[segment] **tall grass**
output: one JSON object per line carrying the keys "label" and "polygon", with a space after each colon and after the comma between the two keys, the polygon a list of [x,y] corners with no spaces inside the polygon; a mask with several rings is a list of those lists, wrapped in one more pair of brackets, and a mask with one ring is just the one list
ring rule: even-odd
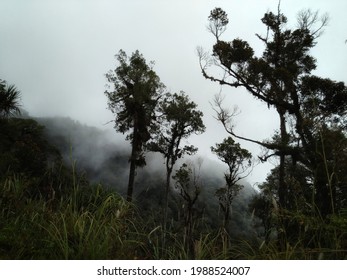
{"label": "tall grass", "polygon": [[[90,199],[86,204],[78,201],[79,196],[77,194],[73,199],[62,202],[62,206],[66,206],[52,215],[48,224],[43,226],[47,232],[49,237],[48,242],[53,242],[57,250],[55,251],[57,258],[70,259],[97,259],[110,257],[113,251],[122,252],[122,248],[125,244],[121,239],[125,237],[126,215],[128,208],[121,198],[112,193],[108,194],[100,194],[97,187],[95,193],[91,194]],[[73,203],[81,203],[81,205],[74,205]],[[96,203],[100,200],[100,205]]]}
{"label": "tall grass", "polygon": [[107,259],[111,258],[126,259],[134,257],[134,252],[142,246],[140,235],[130,221],[134,219],[131,207],[124,199],[114,192],[105,190],[102,186],[82,186],[77,184],[72,187],[70,193],[64,195],[48,201],[42,197],[32,199],[28,194],[27,179],[19,176],[9,176],[0,184],[0,258],[5,259]]}
{"label": "tall grass", "polygon": [[[288,239],[285,248],[281,250],[275,239],[267,243],[260,238],[256,240],[250,240],[243,238],[232,240],[225,230],[198,229],[194,231],[193,245],[188,249],[184,241],[186,237],[184,229],[173,224],[164,231],[162,226],[157,224],[155,215],[151,216],[141,217],[135,207],[127,202],[118,194],[99,185],[83,185],[81,180],[75,178],[74,184],[63,188],[71,190],[48,199],[43,196],[31,196],[30,188],[32,184],[29,179],[19,175],[11,175],[0,181],[0,259],[193,259],[343,259],[347,258],[347,210],[331,216],[328,220],[324,220],[318,216],[306,216],[300,213],[288,212],[289,219],[294,223],[301,225],[298,237],[294,242]],[[163,247],[163,233],[167,238]]]}
{"label": "tall grass", "polygon": [[296,260],[315,259],[347,259],[347,217],[343,213],[332,215],[327,219],[323,219],[319,214],[310,216],[288,210],[285,214],[290,223],[296,225],[300,225],[294,239],[287,236],[284,248],[279,245],[277,238],[274,238],[268,242],[266,242],[260,238],[251,242],[247,240],[238,240],[231,248],[231,255],[236,259],[256,259],[267,260],[292,259]]}

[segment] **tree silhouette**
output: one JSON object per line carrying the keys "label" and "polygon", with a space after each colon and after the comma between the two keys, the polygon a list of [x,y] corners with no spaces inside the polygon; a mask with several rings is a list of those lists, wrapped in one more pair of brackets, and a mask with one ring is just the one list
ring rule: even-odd
{"label": "tree silhouette", "polygon": [[[287,18],[283,15],[278,7],[277,15],[271,12],[266,13],[262,19],[267,29],[266,36],[257,35],[265,47],[262,55],[258,58],[249,44],[241,39],[235,39],[230,42],[221,40],[220,36],[213,34],[216,38],[216,42],[213,47],[213,53],[212,58],[200,49],[199,54],[201,70],[205,78],[223,85],[234,87],[243,87],[252,95],[277,111],[279,118],[279,134],[270,141],[262,141],[239,136],[228,123],[232,116],[218,103],[218,117],[232,136],[261,145],[270,151],[260,159],[266,160],[270,157],[275,156],[279,157],[279,176],[278,191],[280,207],[287,208],[286,201],[285,163],[286,157],[291,157],[294,163],[300,161],[310,168],[314,173],[317,167],[315,146],[316,140],[312,128],[312,115],[308,116],[309,110],[305,103],[315,100],[320,101],[314,108],[318,109],[318,115],[322,116],[323,110],[327,109],[330,117],[345,111],[347,104],[344,84],[326,80],[310,74],[316,67],[316,61],[309,53],[322,31],[328,20],[327,16],[320,17],[315,13],[308,11],[299,13],[297,29],[286,29]],[[227,22],[223,13],[214,13],[215,9],[210,15],[209,19],[210,25],[225,29]],[[220,77],[210,73],[209,69],[211,65],[216,65],[225,71]],[[330,214],[332,206],[324,205],[324,215]],[[336,107],[336,100],[334,96],[338,96],[340,107]],[[323,186],[317,186],[317,192],[322,191]]]}
{"label": "tree silhouette", "polygon": [[158,110],[158,124],[156,132],[153,136],[153,139],[147,145],[148,149],[152,151],[161,153],[165,159],[166,171],[165,205],[164,212],[164,224],[166,221],[166,216],[168,204],[168,198],[170,187],[171,176],[175,163],[186,154],[193,155],[198,149],[192,145],[187,145],[181,146],[182,140],[188,138],[190,135],[202,133],[206,130],[202,120],[203,113],[195,108],[197,108],[197,106],[194,102],[190,101],[188,96],[183,92],[178,93],[169,94],[160,102]]}
{"label": "tree silhouette", "polygon": [[175,186],[184,202],[182,208],[184,207],[186,211],[183,211],[184,217],[184,244],[187,251],[192,259],[195,259],[194,245],[193,232],[195,223],[193,218],[194,208],[198,198],[201,191],[199,181],[199,175],[200,171],[197,175],[194,167],[194,171],[191,166],[185,163],[175,172],[173,178],[176,182]]}
{"label": "tree silhouette", "polygon": [[246,149],[242,149],[239,144],[234,141],[231,137],[227,137],[223,142],[218,144],[217,143],[215,147],[211,147],[211,151],[216,154],[221,161],[228,165],[228,171],[224,175],[226,185],[216,191],[216,195],[219,200],[219,204],[224,214],[223,227],[226,228],[229,220],[231,209],[231,205],[233,200],[243,186],[237,184],[237,182],[249,175],[249,169],[252,165],[251,158],[251,154]]}
{"label": "tree silhouette", "polygon": [[19,101],[20,97],[20,93],[14,85],[8,85],[5,81],[0,79],[0,118],[5,119],[20,113],[20,105]]}
{"label": "tree silhouette", "polygon": [[[318,77],[311,74],[317,66],[315,58],[310,55],[310,51],[316,44],[316,40],[321,34],[328,21],[328,17],[324,15],[320,17],[309,10],[304,11],[299,14],[297,28],[287,29],[287,19],[278,7],[277,13],[267,12],[262,19],[262,23],[266,26],[266,35],[255,34],[264,45],[264,50],[261,56],[256,56],[248,42],[238,38],[231,41],[220,40],[222,32],[212,34],[216,39],[213,49],[212,57],[199,48],[198,52],[202,74],[205,78],[222,85],[245,88],[252,96],[276,110],[279,117],[279,130],[271,140],[264,140],[252,139],[238,135],[230,124],[233,116],[229,111],[223,108],[221,100],[217,100],[217,117],[223,124],[229,134],[236,138],[252,142],[266,148],[266,154],[258,158],[264,161],[274,156],[279,158],[277,191],[279,211],[284,219],[280,222],[283,226],[279,234],[280,246],[285,247],[284,237],[290,221],[284,215],[286,209],[291,209],[288,183],[286,179],[287,174],[286,163],[287,158],[291,158],[294,171],[298,162],[311,172],[314,183],[312,193],[313,200],[306,202],[312,204],[312,208],[317,209],[320,216],[325,218],[335,213],[336,187],[332,185],[330,179],[333,174],[325,156],[324,128],[321,121],[326,121],[329,128],[335,125],[341,128],[345,127],[345,117],[347,106],[347,92],[344,83]],[[209,28],[210,31],[216,29],[224,31],[228,22],[225,18],[226,13],[214,12],[217,8],[211,12],[209,19],[210,25],[216,28]],[[222,75],[218,76],[209,69],[214,66],[223,69]]]}
{"label": "tree silhouette", "polygon": [[108,99],[108,106],[112,113],[116,114],[115,123],[115,129],[120,132],[125,133],[131,131],[127,136],[126,139],[131,141],[132,149],[130,159],[130,167],[127,197],[128,202],[132,200],[136,168],[144,166],[146,163],[144,153],[144,145],[151,137],[151,130],[154,124],[155,118],[155,110],[164,88],[164,86],[155,72],[152,68],[152,63],[148,65],[145,59],[139,51],[135,51],[129,58],[124,51],[120,50],[116,56],[119,66],[114,70],[109,71],[106,75],[108,82],[113,85],[113,89],[104,91]]}

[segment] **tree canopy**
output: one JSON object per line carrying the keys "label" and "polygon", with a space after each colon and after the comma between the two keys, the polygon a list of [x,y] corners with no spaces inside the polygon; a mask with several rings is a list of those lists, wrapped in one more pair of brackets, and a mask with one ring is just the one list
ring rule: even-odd
{"label": "tree canopy", "polygon": [[[221,36],[227,27],[229,20],[226,13],[220,8],[213,9],[208,18],[210,31],[216,40],[212,48],[212,56],[199,48],[199,57],[202,74],[205,78],[214,82],[235,88],[240,87],[246,89],[248,93],[268,106],[275,109],[279,118],[279,131],[269,140],[251,139],[237,134],[234,128],[230,124],[233,115],[223,108],[221,99],[216,100],[217,117],[223,124],[229,134],[233,137],[255,143],[265,148],[266,153],[259,157],[263,162],[272,157],[279,157],[279,163],[277,173],[276,190],[272,187],[278,198],[277,202],[281,210],[291,209],[294,202],[291,198],[299,196],[306,197],[292,185],[301,182],[289,179],[299,165],[310,173],[307,183],[300,185],[312,194],[307,202],[323,217],[336,213],[337,207],[337,193],[341,188],[335,179],[337,175],[336,165],[337,161],[332,159],[330,151],[338,148],[330,146],[332,134],[340,139],[335,144],[343,142],[344,134],[347,104],[347,90],[344,83],[313,75],[312,71],[316,69],[317,63],[311,52],[328,21],[328,17],[324,15],[320,17],[318,13],[310,10],[302,11],[298,17],[298,23],[296,28],[289,28],[287,17],[281,12],[279,4],[277,13],[267,12],[261,20],[266,28],[266,36],[256,34],[257,38],[263,43],[264,49],[261,55],[257,56],[248,42],[238,38],[229,41],[223,40]],[[285,217],[282,221],[283,227],[280,232],[286,232],[289,228],[289,222]],[[210,69],[216,66],[223,71],[220,76]],[[292,162],[290,170],[286,162],[289,158]]]}

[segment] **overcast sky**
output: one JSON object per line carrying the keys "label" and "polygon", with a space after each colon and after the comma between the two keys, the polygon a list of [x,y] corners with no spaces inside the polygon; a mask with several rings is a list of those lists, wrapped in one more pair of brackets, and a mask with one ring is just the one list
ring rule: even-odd
{"label": "overcast sky", "polygon": [[[11,84],[15,84],[22,93],[22,105],[33,116],[67,116],[87,124],[112,129],[112,125],[103,125],[113,118],[107,107],[107,100],[104,94],[106,80],[104,74],[117,65],[114,56],[122,48],[129,54],[138,49],[148,61],[156,61],[154,69],[171,92],[185,91],[204,113],[204,120],[208,130],[204,135],[192,138],[190,142],[199,146],[201,155],[215,158],[210,153],[209,147],[227,136],[218,122],[213,119],[213,111],[210,105],[214,95],[220,91],[220,87],[204,79],[199,68],[196,47],[201,46],[208,51],[212,49],[213,39],[206,29],[208,13],[215,7],[222,7],[229,15],[229,26],[223,37],[226,41],[238,37],[248,40],[253,48],[260,52],[263,46],[254,34],[266,34],[266,29],[260,20],[267,10],[277,11],[278,0],[109,0],[55,0],[0,0],[0,78]],[[281,10],[289,19],[288,26],[295,26],[297,12],[308,8],[329,14],[330,22],[312,53],[318,59],[318,69],[314,74],[346,82],[347,48],[345,41],[347,37],[347,0],[281,0]],[[236,129],[239,134],[261,140],[270,137],[279,122],[276,114],[268,110],[266,105],[253,99],[245,91],[228,88],[222,88],[228,106],[238,105],[241,111],[236,121]],[[250,179],[251,184],[264,180],[271,165],[262,165],[256,167]],[[259,148],[246,142],[241,145],[253,152],[255,156],[259,153]]]}

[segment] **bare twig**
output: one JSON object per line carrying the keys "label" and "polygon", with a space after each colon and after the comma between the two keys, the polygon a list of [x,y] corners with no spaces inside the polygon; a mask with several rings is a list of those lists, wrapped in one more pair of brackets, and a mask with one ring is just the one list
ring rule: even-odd
{"label": "bare twig", "polygon": [[312,36],[316,39],[322,35],[323,33],[323,28],[327,26],[329,21],[329,17],[327,13],[326,13],[321,16],[319,16],[319,12],[317,11],[313,11],[309,9],[307,9],[299,12],[297,17],[298,25],[299,28],[309,30]]}

